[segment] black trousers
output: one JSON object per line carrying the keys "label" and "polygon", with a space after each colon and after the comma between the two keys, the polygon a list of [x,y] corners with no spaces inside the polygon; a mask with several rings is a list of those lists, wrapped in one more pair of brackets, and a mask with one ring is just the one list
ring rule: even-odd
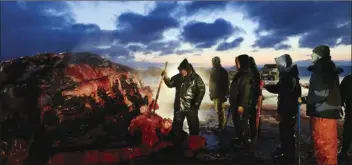
{"label": "black trousers", "polygon": [[279,125],[279,130],[281,145],[283,153],[284,154],[286,158],[293,159],[294,161],[295,157],[295,133],[296,117],[288,116],[281,116],[281,119]]}
{"label": "black trousers", "polygon": [[173,133],[176,135],[181,133],[182,131],[183,133],[183,124],[185,117],[187,120],[187,122],[189,127],[189,131],[190,135],[198,135],[199,133],[199,124],[198,111],[193,111],[193,110],[191,111],[175,111],[174,114],[172,129]]}
{"label": "black trousers", "polygon": [[254,139],[257,134],[256,131],[257,133],[255,118],[255,114],[245,112],[241,115],[242,114],[239,114],[237,110],[233,110],[235,111],[232,111],[232,115],[233,123],[235,123],[236,135],[239,139],[244,145],[247,150],[253,150],[253,143],[252,143]]}

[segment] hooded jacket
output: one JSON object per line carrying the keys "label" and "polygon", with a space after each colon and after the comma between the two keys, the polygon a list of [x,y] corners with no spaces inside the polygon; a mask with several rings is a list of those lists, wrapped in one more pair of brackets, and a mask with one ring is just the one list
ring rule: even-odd
{"label": "hooded jacket", "polygon": [[249,68],[249,56],[247,55],[241,55],[237,57],[236,56],[236,60],[240,66],[240,68],[234,77],[231,83],[230,88],[230,94],[229,101],[232,107],[236,109],[240,106],[244,107],[244,112],[249,114],[251,110],[254,110],[253,103],[253,91],[255,87],[255,82],[254,77],[252,73]]}
{"label": "hooded jacket", "polygon": [[313,50],[315,58],[314,58],[312,66],[308,67],[308,70],[312,72],[309,82],[309,90],[307,98],[307,116],[326,118],[331,119],[341,119],[341,98],[339,88],[339,79],[338,74],[344,71],[336,67],[334,63],[331,59],[330,52],[327,46],[319,46]]}
{"label": "hooded jacket", "polygon": [[277,66],[278,64],[279,72],[279,81],[277,84],[271,85],[266,85],[265,87],[267,91],[273,93],[278,94],[278,114],[283,117],[292,117],[296,115],[297,114],[298,100],[298,99],[301,95],[301,88],[298,75],[299,75],[297,65],[292,65],[292,60],[290,56],[290,55],[285,54],[276,58],[275,59]]}
{"label": "hooded jacket", "polygon": [[195,110],[193,111],[199,110],[202,101],[205,94],[205,85],[203,81],[200,76],[196,73],[193,67],[188,61],[187,59],[184,59],[180,64],[178,68],[179,70],[184,69],[187,71],[188,75],[184,77],[180,74],[175,75],[171,79],[166,77],[164,79],[166,85],[170,88],[171,88],[175,87],[176,89],[175,99],[174,103],[174,107],[175,111],[188,111]]}
{"label": "hooded jacket", "polygon": [[214,67],[212,68],[209,81],[209,88],[210,98],[213,99],[220,99],[225,100],[227,95],[228,95],[229,83],[228,72],[222,67],[220,63],[216,63]]}

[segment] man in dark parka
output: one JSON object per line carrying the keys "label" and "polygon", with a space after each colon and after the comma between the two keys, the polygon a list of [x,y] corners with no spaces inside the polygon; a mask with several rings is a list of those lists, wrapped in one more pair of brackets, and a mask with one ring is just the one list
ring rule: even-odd
{"label": "man in dark parka", "polygon": [[199,75],[195,71],[192,66],[185,58],[180,64],[178,68],[179,74],[175,75],[170,79],[167,75],[165,71],[161,74],[163,75],[165,84],[170,88],[176,87],[175,101],[174,104],[174,115],[172,129],[173,133],[176,137],[183,133],[183,123],[185,118],[187,118],[188,125],[189,127],[189,131],[190,135],[199,135],[199,124],[198,111],[200,107],[202,101],[205,94],[205,85],[203,81]]}
{"label": "man in dark parka", "polygon": [[279,83],[272,85],[265,85],[264,88],[269,92],[273,93],[278,94],[278,107],[277,111],[280,123],[279,124],[279,131],[280,135],[281,147],[279,148],[273,153],[274,161],[280,163],[284,163],[295,164],[295,129],[296,119],[298,104],[298,100],[301,95],[301,87],[299,82],[298,71],[297,65],[292,65],[292,60],[289,54],[285,54],[276,58],[275,59],[277,66],[278,64],[279,74]]}

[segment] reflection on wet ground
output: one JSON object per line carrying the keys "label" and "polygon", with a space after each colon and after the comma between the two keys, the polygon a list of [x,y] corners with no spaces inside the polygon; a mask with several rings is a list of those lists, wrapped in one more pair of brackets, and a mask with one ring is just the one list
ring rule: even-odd
{"label": "reflection on wet ground", "polygon": [[[150,164],[216,164],[272,164],[271,153],[279,143],[278,122],[274,119],[275,111],[262,111],[261,118],[261,129],[256,148],[255,147],[256,153],[255,157],[248,155],[244,151],[244,149],[239,146],[234,146],[233,140],[232,140],[235,135],[231,118],[226,129],[223,133],[218,133],[216,130],[217,124],[216,115],[211,115],[208,120],[201,122],[201,135],[205,137],[207,141],[207,148],[204,150],[198,153],[193,157],[189,158],[183,155],[183,151],[177,152],[177,150],[170,148],[164,150],[153,155],[135,162],[135,163],[142,162]],[[302,164],[313,164],[312,159],[308,160],[308,154],[310,150],[310,146],[307,142],[308,132],[308,119],[302,119],[301,152],[301,158]],[[185,130],[188,130],[187,125],[184,126]],[[225,148],[226,150],[221,151],[220,148]]]}

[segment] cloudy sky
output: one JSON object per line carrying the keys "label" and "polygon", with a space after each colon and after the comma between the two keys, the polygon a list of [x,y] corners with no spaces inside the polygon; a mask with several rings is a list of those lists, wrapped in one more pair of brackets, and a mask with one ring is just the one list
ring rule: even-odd
{"label": "cloudy sky", "polygon": [[115,2],[63,1],[61,2],[1,2],[1,59],[8,59],[28,55],[32,55],[38,52],[88,51],[97,53],[116,62],[142,67],[164,62],[179,63],[184,57],[196,65],[210,66],[212,57],[219,56],[224,66],[233,66],[236,55],[245,54],[255,57],[258,64],[270,63],[274,62],[273,58],[285,53],[291,54],[295,61],[309,60],[312,48],[321,44],[331,45],[331,53],[334,60],[351,62],[351,2],[280,2],[276,1],[266,2],[220,2],[201,1],[189,2],[155,2],[151,1]]}

